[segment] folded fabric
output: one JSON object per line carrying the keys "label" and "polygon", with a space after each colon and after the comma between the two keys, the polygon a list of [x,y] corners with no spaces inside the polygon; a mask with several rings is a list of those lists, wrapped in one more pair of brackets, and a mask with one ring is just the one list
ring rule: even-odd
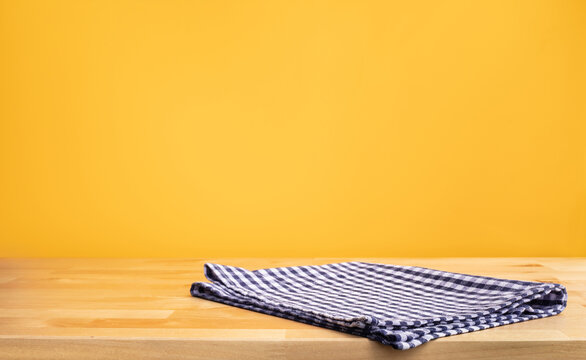
{"label": "folded fabric", "polygon": [[192,296],[347,333],[366,337],[401,350],[413,348],[434,339],[560,314],[567,305],[567,293],[565,287],[559,284],[501,279],[448,272],[419,267],[355,262],[346,262],[326,265],[271,268],[251,271],[237,267],[208,263],[204,265],[205,276],[212,283],[196,282],[190,287]]}

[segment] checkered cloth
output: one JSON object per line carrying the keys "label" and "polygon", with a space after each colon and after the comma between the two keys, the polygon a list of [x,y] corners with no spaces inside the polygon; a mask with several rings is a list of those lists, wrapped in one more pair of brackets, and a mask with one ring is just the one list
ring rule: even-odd
{"label": "checkered cloth", "polygon": [[347,333],[366,337],[401,350],[410,349],[437,338],[480,330],[559,314],[566,307],[567,295],[565,287],[559,284],[509,280],[447,272],[419,267],[353,262],[347,262],[317,266],[306,266],[271,268],[251,271],[237,267],[208,263],[204,265],[205,276],[212,282],[196,282],[192,284],[191,291],[192,296]]}

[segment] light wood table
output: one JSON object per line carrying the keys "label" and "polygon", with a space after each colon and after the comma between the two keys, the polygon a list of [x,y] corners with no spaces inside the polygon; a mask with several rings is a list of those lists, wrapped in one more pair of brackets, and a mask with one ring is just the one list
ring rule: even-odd
{"label": "light wood table", "polygon": [[[586,258],[456,258],[414,259],[370,258],[204,259],[0,259],[0,359],[239,359],[301,359],[305,360],[322,359],[501,359],[586,359]],[[192,282],[205,280],[202,272],[205,261],[254,269],[268,267],[319,264],[352,260],[428,267],[449,271],[514,279],[562,283],[568,288],[569,305],[561,315],[435,340],[412,350],[398,351],[370,340],[191,297],[188,291]]]}

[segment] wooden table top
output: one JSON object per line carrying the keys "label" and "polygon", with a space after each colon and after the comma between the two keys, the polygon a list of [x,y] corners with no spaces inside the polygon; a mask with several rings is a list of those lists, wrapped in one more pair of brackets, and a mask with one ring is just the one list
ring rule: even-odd
{"label": "wooden table top", "polygon": [[[151,259],[18,259],[2,258],[0,262],[0,359],[160,359],[372,359],[376,358],[411,359],[489,359],[506,356],[510,359],[586,359],[586,258],[354,258],[301,258]],[[568,306],[561,315],[436,340],[411,350],[399,351],[367,339],[191,297],[189,291],[192,281],[204,281],[203,264],[209,262],[239,266],[252,270],[268,267],[323,264],[343,261],[359,261],[428,267],[448,271],[513,279],[561,283],[567,287],[569,296]]]}

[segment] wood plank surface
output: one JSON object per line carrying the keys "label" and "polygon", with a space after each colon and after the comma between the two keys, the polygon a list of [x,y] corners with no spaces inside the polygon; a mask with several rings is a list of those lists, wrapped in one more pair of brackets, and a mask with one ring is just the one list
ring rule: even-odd
{"label": "wood plank surface", "polygon": [[[266,259],[260,258],[190,259],[17,259],[0,258],[0,359],[325,359],[489,359],[506,357],[510,359],[586,359],[586,258],[431,258],[412,259],[398,258],[292,258]],[[405,265],[423,266],[448,271],[513,279],[562,283],[568,288],[569,302],[565,311],[557,316],[439,339],[407,351],[399,351],[366,339],[191,297],[188,290],[193,281],[205,281],[203,266],[206,261],[253,269],[282,266],[315,265],[352,260]]]}

